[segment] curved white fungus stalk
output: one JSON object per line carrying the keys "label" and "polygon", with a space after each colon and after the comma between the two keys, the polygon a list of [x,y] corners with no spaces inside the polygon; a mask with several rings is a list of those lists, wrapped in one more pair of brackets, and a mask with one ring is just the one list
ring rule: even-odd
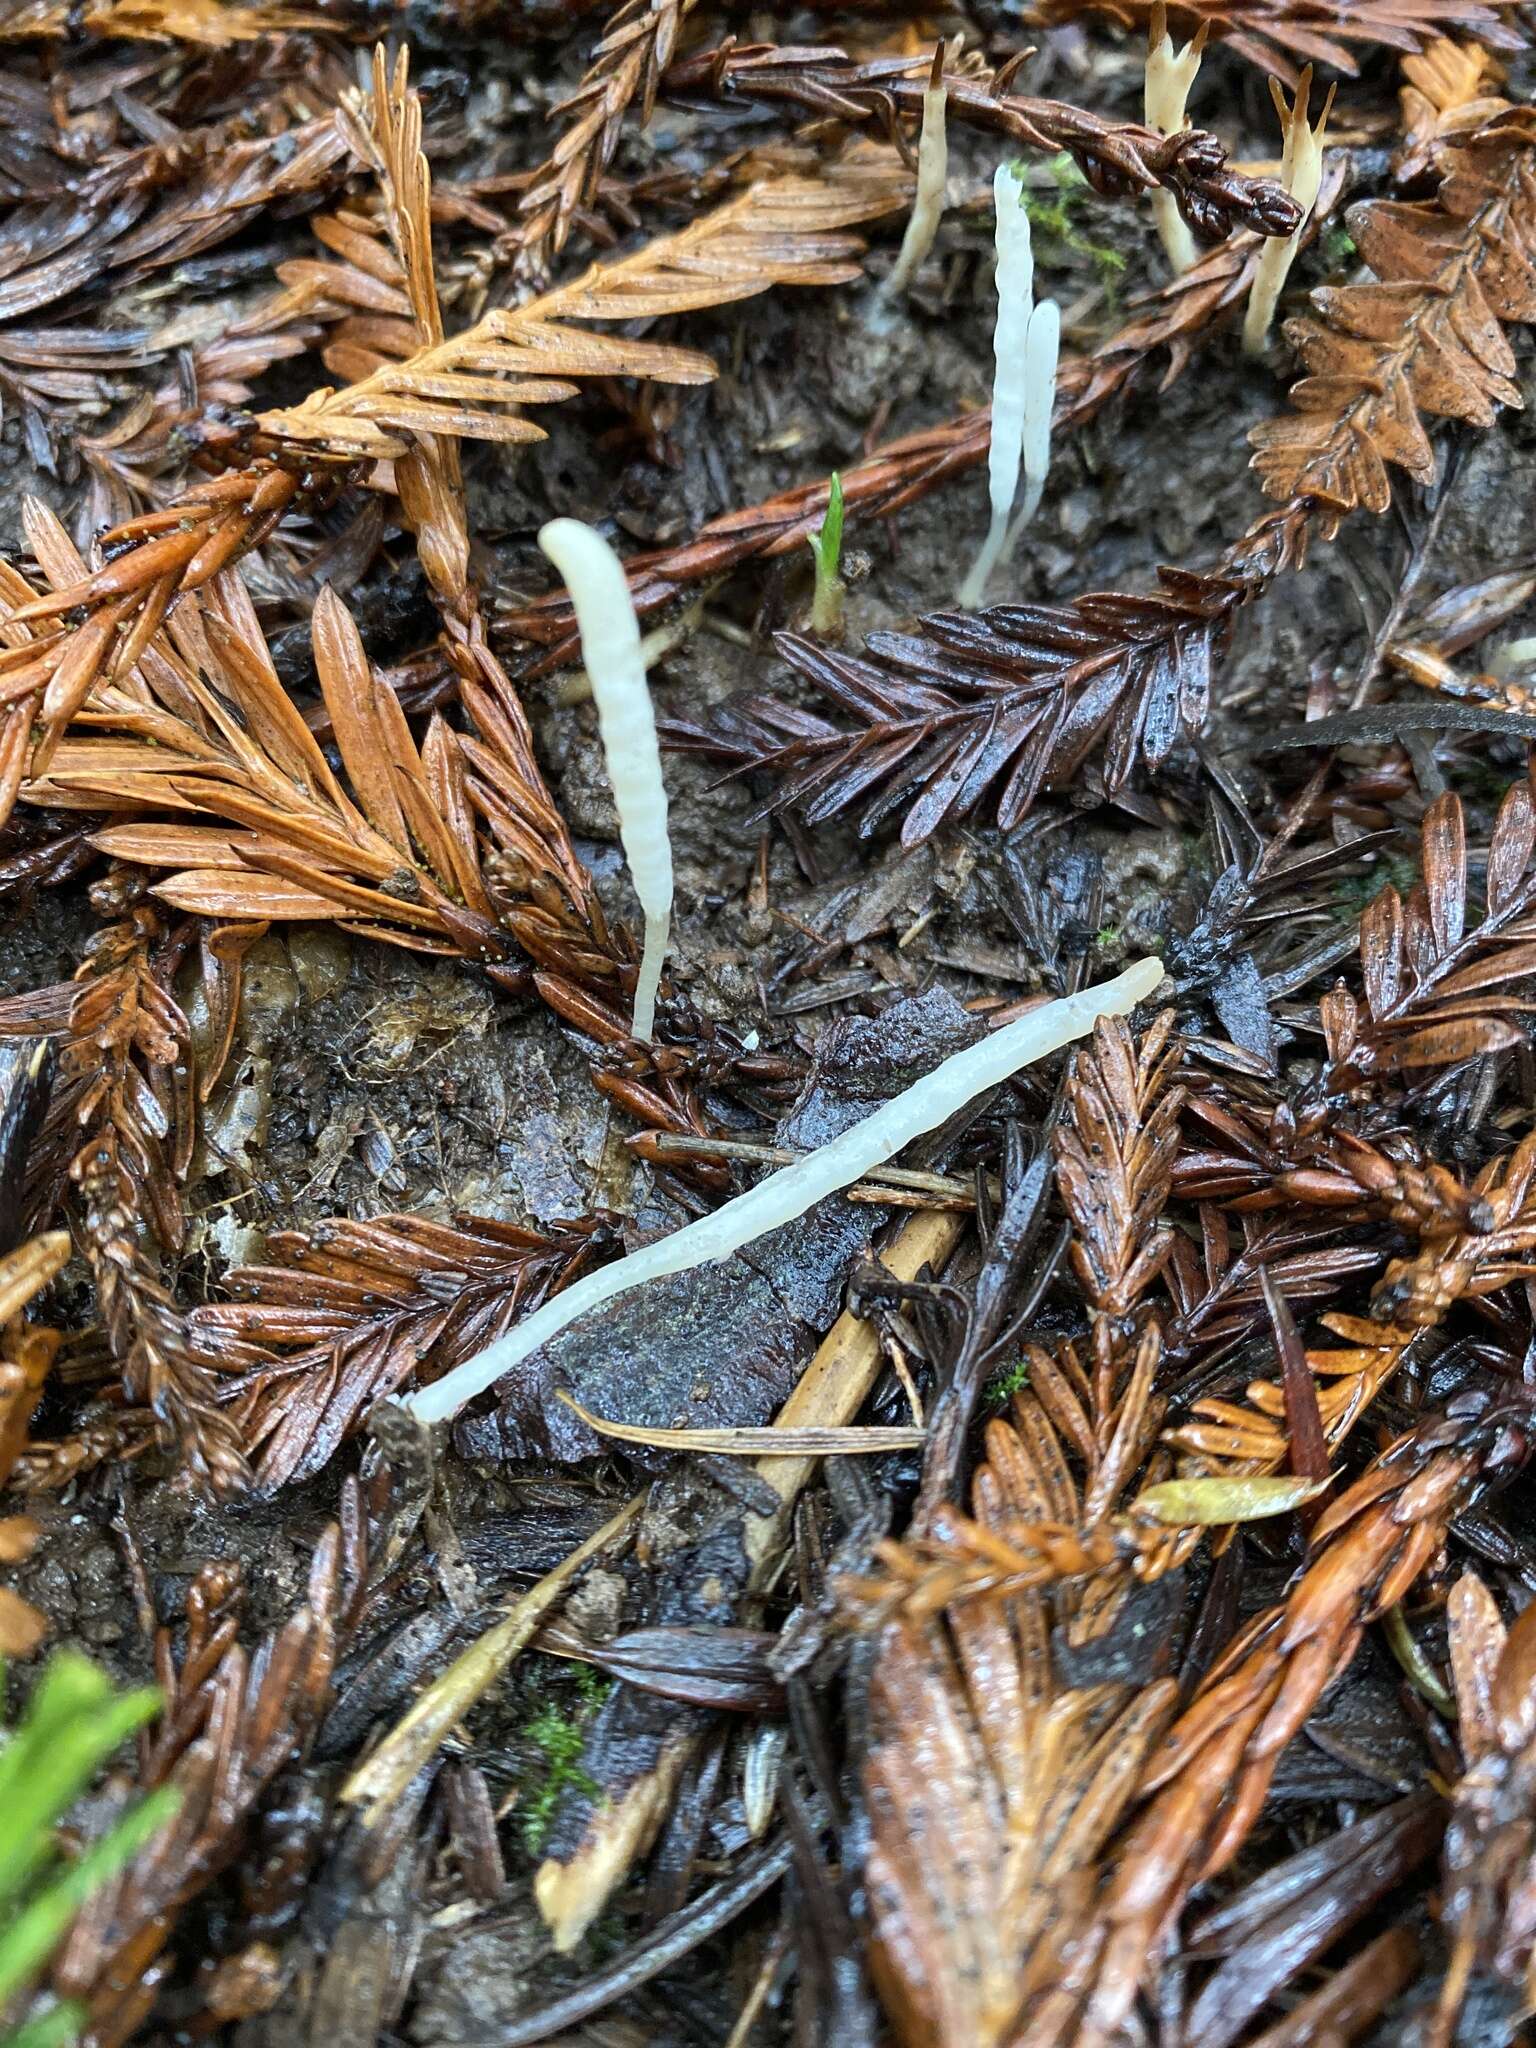
{"label": "curved white fungus stalk", "polygon": [[[998,316],[994,332],[995,372],[988,471],[991,519],[986,539],[957,596],[961,608],[979,605],[992,571],[1037,508],[1049,466],[1049,440],[1059,345],[1059,310],[1053,302],[1034,305],[1031,233],[1020,177],[1006,164],[995,175]],[[1026,499],[1011,528],[1009,522],[1022,465],[1025,473]]]}
{"label": "curved white fungus stalk", "polygon": [[[1161,0],[1151,11],[1144,91],[1146,124],[1165,136],[1179,133],[1187,124],[1186,108],[1188,95],[1198,72],[1210,23],[1202,22],[1193,40],[1180,50],[1167,30],[1166,9]],[[1191,231],[1180,213],[1175,195],[1161,186],[1151,194],[1155,222],[1172,270],[1179,275],[1194,265],[1197,253]]]}
{"label": "curved white fungus stalk", "polygon": [[934,242],[942,218],[947,172],[947,146],[946,123],[947,88],[942,82],[943,43],[936,47],[930,83],[923,96],[916,193],[897,261],[877,292],[877,303],[892,300],[907,289]]}
{"label": "curved white fungus stalk", "polygon": [[1156,988],[1164,975],[1161,961],[1144,958],[1112,980],[1036,1008],[975,1045],[956,1054],[877,1111],[803,1159],[772,1174],[714,1212],[604,1268],[584,1275],[489,1347],[409,1399],[405,1405],[423,1422],[444,1421],[586,1312],[650,1280],[724,1258],[883,1165],[914,1138],[935,1128],[974,1098],[1060,1046],[1087,1034],[1100,1016],[1127,1014]]}
{"label": "curved white fungus stalk", "polygon": [[1049,468],[1050,438],[1055,401],[1060,335],[1060,308],[1055,301],[1045,301],[1032,311],[1027,335],[1022,433],[1023,501],[1009,529],[1004,550],[1005,557],[1038,508]]}
{"label": "curved white fungus stalk", "polygon": [[1323,142],[1335,88],[1331,86],[1315,127],[1309,125],[1307,116],[1313,69],[1309,65],[1300,76],[1294,102],[1288,108],[1280,82],[1270,79],[1271,95],[1284,131],[1281,180],[1286,190],[1302,207],[1301,221],[1288,239],[1270,238],[1265,241],[1248,301],[1243,330],[1243,349],[1252,356],[1263,353],[1276,305],[1300,245],[1319,192],[1323,166]]}
{"label": "curved white fungus stalk", "polygon": [[626,858],[644,916],[643,952],[634,995],[632,1033],[637,1040],[651,1039],[656,998],[669,939],[674,886],[665,789],[639,628],[622,565],[612,548],[591,527],[565,517],[545,524],[538,542],[565,581],[575,611],[585,666],[591,683]]}

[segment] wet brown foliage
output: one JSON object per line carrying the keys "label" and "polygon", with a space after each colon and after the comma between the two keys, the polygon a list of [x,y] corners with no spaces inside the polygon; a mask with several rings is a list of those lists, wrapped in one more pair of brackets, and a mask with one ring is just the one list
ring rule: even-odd
{"label": "wet brown foliage", "polygon": [[[1519,31],[1508,18],[1514,9],[1506,0],[1386,0],[1167,0],[1166,14],[1171,28],[1183,38],[1201,28],[1267,73],[1293,78],[1289,67],[1321,62],[1352,76],[1373,46],[1418,53],[1435,39],[1465,34],[1492,49],[1519,48]],[[1042,21],[1070,20],[1088,12],[1101,13],[1128,29],[1144,29],[1153,11],[1154,0],[1037,0],[1031,12]]]}
{"label": "wet brown foliage", "polygon": [[1425,815],[1421,836],[1422,881],[1405,902],[1391,885],[1377,895],[1362,916],[1359,932],[1364,1006],[1341,987],[1323,999],[1322,1020],[1329,1061],[1323,1084],[1329,1093],[1343,1093],[1377,1072],[1406,1075],[1520,1043],[1524,1037],[1518,1020],[1530,1007],[1519,986],[1536,965],[1536,867],[1536,812],[1528,784],[1513,784],[1500,807],[1486,853],[1484,916],[1468,923],[1468,860],[1462,804],[1453,794],[1437,798]]}
{"label": "wet brown foliage", "polygon": [[1295,550],[1294,520],[1262,522],[1212,575],[1164,569],[1159,594],[1092,593],[1067,606],[995,606],[982,613],[927,616],[922,634],[873,634],[863,659],[797,634],[778,634],[777,650],[852,726],[763,695],[725,706],[707,725],[666,724],[667,743],[768,772],[774,788],[765,813],[794,807],[813,825],[856,809],[859,831],[867,837],[900,814],[902,844],[914,846],[985,806],[1004,832],[1021,823],[1042,791],[1075,782],[1091,762],[1106,796],[1122,790],[1142,765],[1155,766],[1205,725],[1212,669],[1236,610],[1259,594]]}
{"label": "wet brown foliage", "polygon": [[[29,1425],[61,1342],[58,1332],[23,1320],[22,1311],[63,1265],[69,1249],[66,1235],[53,1231],[9,1250],[0,1262],[0,1488],[8,1483],[27,1449]],[[12,1658],[32,1653],[47,1633],[47,1621],[37,1609],[10,1588],[0,1584],[0,1656]],[[14,1565],[26,1557],[34,1546],[38,1531],[26,1515],[0,1515],[0,1565]]]}
{"label": "wet brown foliage", "polygon": [[[1528,1131],[1536,981],[1536,784],[1508,752],[1487,801],[1482,729],[1536,739],[1529,680],[1453,666],[1536,592],[1518,561],[1429,599],[1417,586],[1451,483],[1435,423],[1486,433],[1522,401],[1513,330],[1536,316],[1536,125],[1512,96],[1527,25],[1503,0],[1183,0],[1249,154],[1231,61],[1366,73],[1311,213],[1199,126],[1172,135],[1025,85],[1017,9],[976,7],[968,41],[883,0],[840,11],[849,47],[735,41],[739,12],[700,0],[434,5],[430,71],[363,1],[25,0],[0,24],[0,398],[45,486],[0,572],[0,894],[13,920],[87,876],[90,933],[54,979],[0,1001],[0,1485],[111,1521],[166,1706],[132,1775],[181,1792],[177,1818],[82,1908],[52,1968],[97,2048],[266,2024],[269,2038],[412,2036],[411,1973],[543,1911],[561,1947],[646,1888],[640,1931],[498,2039],[685,2015],[696,2036],[1116,2048],[1129,2036],[1261,2048],[1516,2029],[1536,1994],[1536,1676],[1529,1619],[1536,1137]],[[1220,360],[1268,246],[1297,230],[1312,296],[1249,376],[1300,370],[1230,466],[1248,501],[1208,553],[1141,588],[1061,586],[1042,530],[1043,600],[900,618],[846,641],[803,625],[790,569],[828,509],[830,478],[768,468],[738,497],[724,456],[770,379],[745,333],[708,317],[791,288],[833,296],[853,354],[872,242],[907,211],[924,90],[940,76],[958,161],[1067,157],[1131,239],[1146,195],[1169,192],[1207,248],[1116,314],[1098,284],[1069,313],[1052,427],[1112,497],[1117,406]],[[199,1124],[246,1032],[247,957],[269,931],[317,922],[547,1009],[613,1123],[579,1216],[537,1227],[469,1213],[290,1214],[247,1248],[288,1190],[242,1187],[238,1263],[214,1266]],[[876,993],[901,984],[946,1044],[1119,958],[1102,857],[1116,813],[1184,845],[1157,913],[1168,976],[1157,1013],[1115,1020],[940,1133],[890,1196],[920,1211],[899,1238],[872,1202],[813,1219],[661,1311],[639,1297],[604,1329],[611,1381],[679,1407],[647,1432],[605,1397],[606,1457],[579,1475],[533,1469],[510,1394],[438,1454],[390,1398],[445,1374],[655,1222],[620,1214],[636,1156],[695,1211],[745,1185],[789,1103],[796,1152],[916,1055]],[[576,652],[566,595],[500,583],[548,498],[617,535],[640,617],[751,595],[773,632],[768,676],[665,723],[668,742],[754,780],[747,950],[710,954],[698,902],[650,1044],[629,1035],[637,948],[547,757],[532,681]],[[1353,513],[1402,512],[1411,557],[1345,712],[1338,646],[1271,684],[1299,731],[1212,724],[1234,628]],[[955,396],[889,440],[883,403],[840,489],[865,537],[988,460],[992,417]],[[775,1343],[777,1427],[843,1431],[863,1410],[910,1459],[725,1458]],[[601,1710],[535,1758],[506,1663],[528,1644],[612,1680]],[[1149,23],[1144,0],[1039,0],[1047,81],[1119,78],[1083,58]],[[749,998],[759,930],[783,922],[773,833],[816,875],[818,826],[850,872]],[[951,217],[904,323],[969,320],[979,241]],[[250,1587],[218,1539],[292,1507],[308,1584]],[[864,1067],[845,1101],[796,1010],[850,1005]],[[1008,950],[907,951],[945,908],[999,921]],[[501,459],[549,443],[483,527],[472,443]],[[0,1590],[0,1653],[29,1655],[46,1627],[30,1583]],[[0,1517],[0,1565],[31,1572],[48,1508]],[[460,1448],[492,1454],[502,1431],[523,1462],[466,1484]],[[783,1326],[726,1330],[747,1288]],[[476,36],[516,43],[482,93]],[[356,1789],[409,1753],[394,1794]]]}
{"label": "wet brown foliage", "polygon": [[[948,121],[976,126],[1029,151],[1070,153],[1092,186],[1113,197],[1163,187],[1173,192],[1195,231],[1213,241],[1242,226],[1264,235],[1288,235],[1299,225],[1299,209],[1275,180],[1249,180],[1227,169],[1225,148],[1210,134],[1190,128],[1171,138],[1132,123],[1112,123],[1065,103],[1013,94],[1008,74],[947,73]],[[920,108],[929,61],[896,59],[851,62],[841,50],[725,45],[674,67],[662,84],[667,92],[784,104],[844,123],[885,123]]]}
{"label": "wet brown foliage", "polygon": [[626,0],[610,15],[577,91],[553,109],[550,117],[565,129],[520,196],[516,244],[523,263],[545,243],[554,255],[564,247],[577,208],[595,198],[598,182],[615,152],[623,123],[632,103],[638,102],[640,123],[650,120],[660,76],[671,60],[680,32],[698,0]]}
{"label": "wet brown foliage", "polygon": [[259,1458],[258,1477],[266,1489],[314,1474],[330,1461],[343,1436],[377,1403],[416,1377],[424,1360],[438,1373],[478,1351],[604,1253],[607,1234],[599,1222],[565,1225],[549,1236],[488,1219],[463,1219],[451,1226],[403,1215],[337,1223],[306,1233],[273,1233],[266,1245],[274,1264],[233,1269],[227,1279],[233,1300],[206,1306],[192,1317],[192,1333],[199,1350],[236,1378],[225,1392],[236,1400],[243,1438]]}
{"label": "wet brown foliage", "polygon": [[1509,110],[1445,157],[1445,178],[1432,202],[1368,201],[1348,213],[1349,230],[1377,281],[1322,291],[1315,298],[1316,316],[1296,320],[1287,331],[1309,374],[1292,389],[1295,412],[1254,429],[1255,465],[1270,496],[1314,500],[1328,528],[1357,507],[1382,513],[1392,500],[1391,466],[1423,482],[1436,470],[1422,417],[1463,419],[1487,427],[1499,406],[1522,404],[1503,324],[1528,320],[1536,306],[1536,195],[1526,110]]}
{"label": "wet brown foliage", "polygon": [[[181,1800],[173,1821],[95,1896],[75,1924],[53,1970],[56,1989],[85,2005],[92,2048],[113,2048],[132,2039],[149,2014],[167,1969],[162,1954],[178,1917],[250,1848],[253,1824],[280,1775],[301,1764],[332,1698],[338,1663],[361,1616],[368,1578],[368,1521],[362,1494],[353,1480],[343,1490],[340,1517],[324,1530],[315,1546],[305,1601],[250,1654],[238,1642],[244,1592],[238,1567],[205,1563],[187,1591],[185,1644],[178,1659],[169,1628],[156,1631],[156,1673],[166,1698],[166,1714],[143,1746],[138,1781],[146,1788],[169,1784]],[[268,1842],[266,1857],[245,1870],[250,1911],[277,1919],[292,1904],[320,1842],[312,1822],[295,1828],[290,1840]]]}

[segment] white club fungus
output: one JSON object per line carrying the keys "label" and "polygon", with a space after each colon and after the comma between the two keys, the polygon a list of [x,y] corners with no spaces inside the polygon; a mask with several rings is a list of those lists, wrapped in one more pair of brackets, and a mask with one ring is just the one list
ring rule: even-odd
{"label": "white club fungus", "polygon": [[[1060,333],[1059,309],[1052,300],[1037,306],[1033,299],[1033,265],[1030,225],[1019,174],[1004,164],[994,176],[998,311],[994,334],[995,371],[989,461],[990,526],[981,550],[959,591],[958,602],[965,609],[980,604],[991,573],[1035,512],[1046,480]],[[1016,521],[1008,524],[1023,464],[1025,496]]]}
{"label": "white club fungus", "polygon": [[566,582],[576,615],[585,667],[590,679],[626,858],[644,916],[643,952],[634,995],[632,1033],[637,1040],[651,1039],[656,998],[669,939],[674,886],[666,799],[652,705],[638,625],[622,564],[608,543],[589,526],[564,517],[543,526],[538,542]]}
{"label": "white club fungus", "polygon": [[874,1113],[801,1160],[774,1173],[712,1213],[606,1267],[583,1276],[486,1349],[408,1399],[407,1406],[424,1423],[446,1420],[583,1314],[645,1282],[726,1257],[886,1163],[911,1140],[935,1128],[977,1096],[1062,1045],[1087,1034],[1100,1016],[1127,1014],[1156,988],[1164,975],[1160,960],[1143,958],[1114,979],[1036,1008],[948,1060]]}

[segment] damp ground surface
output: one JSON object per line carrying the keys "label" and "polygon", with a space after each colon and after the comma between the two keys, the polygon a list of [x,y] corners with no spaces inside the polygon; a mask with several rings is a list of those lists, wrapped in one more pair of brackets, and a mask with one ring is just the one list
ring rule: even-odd
{"label": "damp ground surface", "polygon": [[[1053,989],[1074,960],[1106,972],[1191,930],[1220,868],[1198,763],[1185,749],[1127,806],[1059,792],[1007,840],[980,814],[916,850],[839,825],[793,833],[755,816],[763,790],[690,756],[667,760],[679,893],[672,973],[699,1011],[813,1065],[826,1032],[937,988],[964,1005]],[[472,970],[315,927],[276,928],[251,954],[234,1055],[209,1109],[186,1192],[191,1225],[175,1288],[183,1305],[218,1299],[229,1267],[259,1261],[267,1233],[402,1211],[547,1226],[591,1209],[616,1113],[593,1091],[582,1046],[537,1002],[510,998]],[[506,604],[547,588],[533,536],[555,514],[596,520],[623,543],[652,548],[988,397],[992,304],[984,191],[996,158],[965,137],[951,164],[952,211],[904,318],[878,331],[864,291],[781,293],[683,324],[721,367],[717,383],[666,402],[652,449],[612,405],[585,397],[544,415],[550,439],[532,450],[467,452],[470,525],[482,587]],[[499,1808],[508,1887],[496,1906],[466,1912],[462,1857],[439,1816],[380,1872],[341,1829],[320,1853],[309,1897],[276,1939],[300,1956],[275,2007],[220,2034],[253,2048],[318,2039],[316,2013],[353,2015],[335,2040],[478,2041],[610,1956],[632,1933],[633,1884],[569,1959],[554,1957],[531,1904],[530,1883],[605,1686],[580,1665],[532,1654],[453,1739],[454,1762],[476,1765]],[[1244,435],[1281,404],[1288,360],[1246,361],[1228,332],[1165,392],[1152,365],[1125,398],[1055,450],[1045,502],[991,596],[1042,603],[1094,589],[1149,589],[1159,564],[1206,567],[1262,509]],[[138,1594],[172,1624],[197,1567],[227,1557],[246,1572],[253,1630],[292,1610],[354,1446],[324,1474],[271,1496],[212,1506],[187,1494],[156,1451],[37,1505],[43,1538],[15,1584],[47,1614],[55,1640],[79,1644],[125,1679],[150,1675]],[[410,1553],[309,1769],[328,1780],[508,1594],[554,1565],[625,1493],[621,1461],[483,1463],[445,1449],[420,1545]],[[1234,792],[1262,808],[1274,789],[1264,740],[1316,703],[1347,705],[1435,501],[1406,489],[1389,519],[1361,519],[1235,623],[1204,744]],[[947,606],[986,526],[985,477],[975,471],[887,521],[849,523],[847,645]],[[702,624],[652,671],[659,708],[692,719],[741,690],[795,689],[771,634],[805,619],[809,551],[709,591]],[[1442,437],[1445,504],[1421,572],[1424,598],[1522,563],[1530,545],[1514,509],[1532,502],[1536,449],[1525,417],[1507,414],[1493,432]],[[1037,230],[1037,291],[1059,298],[1074,347],[1100,340],[1163,271],[1148,215],[1065,186],[1072,239]],[[456,142],[455,174],[528,160],[541,55],[462,47],[442,28],[426,38],[419,80]],[[657,1986],[617,2002],[594,2041],[724,2043],[776,1923],[760,1909]],[[549,782],[613,914],[633,914],[590,705],[566,704],[568,676],[532,684],[529,704]],[[0,992],[68,978],[92,924],[83,878],[11,906],[0,957]],[[1046,39],[1036,89],[1129,115],[1137,109],[1140,67],[1126,46],[1068,31]],[[426,615],[406,541],[396,536],[351,597],[379,660],[397,659]],[[1299,1802],[1348,1798],[1350,1730],[1371,1725],[1370,1684],[1396,1714],[1390,1680],[1374,1666],[1336,1709],[1334,1754],[1283,1791]],[[67,507],[69,484],[36,469],[13,417],[0,433],[0,547],[20,555],[23,493]],[[1242,149],[1266,147],[1248,72],[1219,58],[1194,109]],[[745,1734],[731,1737],[698,1855],[721,1871],[742,1853]],[[649,136],[620,150],[626,175],[715,146],[704,119],[659,110]],[[1514,741],[1448,765],[1479,829],[1519,758]],[[642,1167],[633,1184],[632,1232],[676,1224],[684,1212]],[[671,1503],[689,1541],[709,1519],[703,1478]],[[72,1266],[56,1290],[63,1316],[88,1317],[88,1286]],[[1043,209],[1063,200],[1061,167],[1035,163],[1030,188]],[[34,1428],[64,1429],[79,1394],[49,1393]],[[203,1933],[213,1954],[238,1921],[216,1894]],[[470,242],[445,238],[450,321]],[[260,230],[276,256],[307,246],[297,220]],[[302,672],[302,617],[269,604],[264,621],[293,640]],[[791,2039],[789,2003],[770,2010],[752,2040]],[[866,1483],[899,1496],[912,1468],[894,1458]],[[1292,284],[1316,282],[1340,256],[1313,249]],[[302,389],[310,364],[279,365],[277,397]],[[147,2040],[178,2041],[175,1995]],[[1360,890],[1339,885],[1340,930],[1359,913]],[[890,263],[893,229],[875,230],[873,270]],[[144,1568],[136,1589],[124,1566],[126,1530]]]}

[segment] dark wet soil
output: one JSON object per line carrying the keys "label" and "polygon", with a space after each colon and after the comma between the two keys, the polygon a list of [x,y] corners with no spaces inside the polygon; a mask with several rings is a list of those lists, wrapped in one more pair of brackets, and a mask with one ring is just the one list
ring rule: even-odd
{"label": "dark wet soil", "polygon": [[[192,1224],[178,1286],[188,1304],[215,1296],[228,1266],[259,1257],[265,1232],[334,1215],[459,1211],[540,1224],[588,1209],[609,1122],[580,1052],[541,1006],[510,999],[470,972],[318,928],[275,932],[252,953],[236,1054],[211,1108],[187,1198]],[[547,416],[550,440],[522,457],[477,449],[467,459],[472,527],[488,592],[544,589],[533,533],[553,512],[611,521],[638,546],[665,545],[711,517],[858,458],[865,445],[948,417],[989,392],[991,304],[983,217],[956,212],[908,321],[882,337],[863,324],[859,292],[783,294],[690,322],[687,336],[723,366],[715,386],[684,394],[665,432],[670,461],[597,444],[616,424],[612,410],[583,399]],[[1012,885],[1001,837],[981,821],[910,855],[833,828],[798,846],[780,829],[767,835],[767,896],[754,886],[760,839],[750,790],[675,756],[667,768],[680,879],[675,972],[694,1003],[743,1031],[793,1035],[808,1051],[834,1020],[937,985],[962,1001],[1027,991],[1042,978],[1005,909]],[[1280,403],[1285,363],[1251,365],[1224,336],[1165,394],[1151,378],[1056,453],[1044,504],[997,596],[1062,599],[1096,587],[1147,588],[1158,564],[1207,565],[1261,509],[1243,436]],[[37,1506],[44,1540],[17,1582],[54,1626],[127,1677],[149,1669],[114,1525],[130,1522],[161,1618],[174,1619],[191,1574],[211,1557],[239,1558],[249,1575],[253,1625],[277,1620],[299,1599],[316,1534],[335,1506],[336,1472],[281,1496],[212,1507],[188,1498],[152,1458]],[[238,2030],[250,2046],[298,2041],[364,1980],[392,2037],[433,2045],[477,2038],[557,1979],[526,1892],[538,1834],[506,1833],[511,1903],[461,1935],[452,1879],[425,1843],[399,1865],[273,2013]],[[1330,680],[1346,703],[1408,550],[1401,520],[1359,523],[1240,620],[1217,688],[1210,743],[1244,785],[1257,740],[1300,716],[1309,688]],[[1211,878],[1211,848],[1188,764],[1175,760],[1156,791],[1163,823],[1058,797],[1016,834],[1015,857],[1069,918],[1092,916],[1106,967],[1188,925]],[[552,1477],[536,1464],[481,1466],[449,1453],[435,1510],[487,1597],[545,1571],[597,1517],[608,1471]],[[946,605],[985,527],[985,478],[976,472],[889,523],[849,529],[859,559],[847,606],[850,641]],[[657,701],[671,715],[695,713],[738,689],[785,685],[767,630],[798,619],[809,599],[809,557],[772,573],[751,569],[708,600],[706,626],[656,668]],[[1517,514],[1536,487],[1536,434],[1526,414],[1463,446],[1423,595],[1518,564],[1531,547]],[[1084,197],[1073,224],[1116,265],[1041,237],[1037,289],[1060,298],[1079,347],[1111,330],[1125,301],[1162,274],[1148,218]],[[557,677],[535,687],[532,711],[550,781],[612,908],[630,910],[590,707],[561,708]],[[547,1707],[575,1721],[591,1710],[577,1673],[533,1656],[474,1720],[468,1747],[498,1795],[548,1777],[550,1758],[528,1731]],[[667,2002],[647,1993],[602,2040],[723,2041],[745,1992],[727,1949],[714,1948]],[[0,991],[67,978],[92,924],[82,884],[39,895],[0,945]],[[436,49],[423,83],[465,102],[464,129],[511,157],[528,96],[515,66],[469,86],[452,48]],[[33,470],[13,419],[0,430],[0,549],[19,550],[22,493],[67,507],[69,489]],[[1056,53],[1057,86],[1112,108],[1135,84],[1125,61],[1078,80],[1072,40]],[[399,1613],[443,1634],[441,1579],[419,1565],[399,1588]],[[397,1710],[447,1653],[447,1637],[369,1696]],[[689,122],[664,113],[627,165],[690,148]],[[791,977],[811,932],[860,934],[815,977]],[[979,186],[992,159],[957,150],[955,189]],[[586,1966],[618,1937],[603,1921],[576,1962]],[[367,2042],[356,2000],[333,2040]],[[676,1217],[639,1186],[638,1221]],[[83,1316],[86,1289],[71,1275],[61,1298]],[[394,2008],[416,1944],[410,2004]],[[1238,66],[1218,64],[1220,86],[1237,87]]]}

